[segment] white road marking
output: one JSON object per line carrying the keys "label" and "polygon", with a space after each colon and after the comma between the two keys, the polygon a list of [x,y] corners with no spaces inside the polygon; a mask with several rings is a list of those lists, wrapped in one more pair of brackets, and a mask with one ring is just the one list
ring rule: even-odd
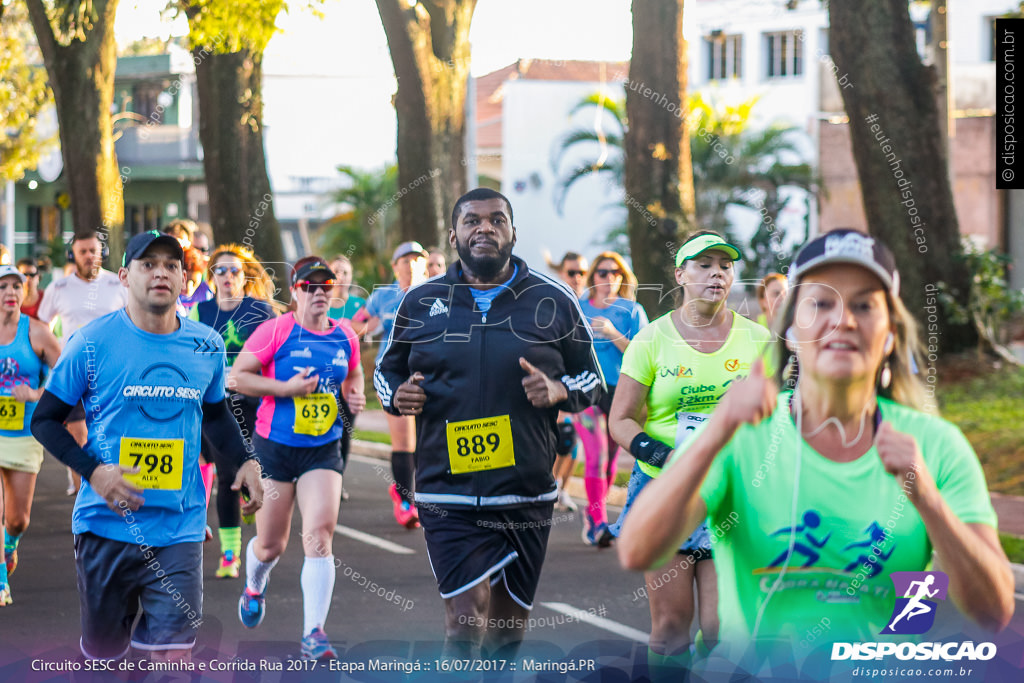
{"label": "white road marking", "polygon": [[632,640],[644,643],[649,642],[649,634],[631,627],[577,608],[565,603],[555,602],[544,602],[540,605],[561,613],[580,621]]}
{"label": "white road marking", "polygon": [[338,524],[335,528],[335,532],[339,534],[350,538],[382,549],[393,553],[402,555],[415,554],[415,550],[400,545],[344,525]]}

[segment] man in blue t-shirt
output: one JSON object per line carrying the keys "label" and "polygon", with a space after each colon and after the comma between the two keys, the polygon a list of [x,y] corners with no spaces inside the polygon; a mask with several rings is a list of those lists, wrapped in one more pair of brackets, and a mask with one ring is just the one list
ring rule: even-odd
{"label": "man in blue t-shirt", "polygon": [[[205,534],[205,495],[198,464],[201,429],[216,447],[235,456],[241,465],[233,487],[251,498],[242,509],[250,513],[261,507],[262,493],[258,460],[247,450],[224,398],[224,343],[209,327],[176,315],[176,301],[184,285],[184,254],[176,239],[152,231],[135,236],[128,244],[118,277],[128,292],[127,307],[85,325],[68,340],[30,423],[33,435],[51,453],[82,476],[83,482],[72,517],[83,633],[80,646],[86,658],[112,659],[126,656],[130,647],[144,650],[153,661],[189,660],[202,610],[202,544]],[[84,404],[90,439],[80,448],[62,422],[80,400]],[[133,633],[132,625],[140,604],[143,612]]]}

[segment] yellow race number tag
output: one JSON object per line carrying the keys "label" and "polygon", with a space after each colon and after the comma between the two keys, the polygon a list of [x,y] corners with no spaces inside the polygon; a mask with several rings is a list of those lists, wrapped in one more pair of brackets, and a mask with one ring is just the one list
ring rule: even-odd
{"label": "yellow race number tag", "polygon": [[451,473],[457,474],[497,469],[515,465],[513,444],[509,415],[458,422],[448,422],[446,430]]}
{"label": "yellow race number tag", "polygon": [[24,430],[25,404],[18,401],[12,397],[8,396],[4,396],[0,398],[0,430],[17,431]]}
{"label": "yellow race number tag", "polygon": [[184,439],[149,439],[122,437],[121,442],[119,463],[122,467],[139,468],[140,472],[136,474],[124,474],[125,479],[136,486],[144,489],[181,490],[184,456]]}
{"label": "yellow race number tag", "polygon": [[320,436],[327,433],[333,425],[338,415],[337,399],[330,393],[315,393],[304,396],[293,397],[295,410],[294,433],[315,436]]}

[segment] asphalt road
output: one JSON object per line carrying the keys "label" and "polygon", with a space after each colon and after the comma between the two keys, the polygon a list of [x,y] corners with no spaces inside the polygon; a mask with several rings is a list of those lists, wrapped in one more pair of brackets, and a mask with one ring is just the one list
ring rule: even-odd
{"label": "asphalt road", "polygon": [[[369,665],[372,660],[432,663],[443,638],[443,606],[430,568],[421,530],[408,531],[394,524],[388,492],[390,464],[353,454],[344,481],[351,498],[342,505],[334,548],[338,568],[333,601],[325,629],[344,660]],[[545,566],[523,653],[541,662],[562,661],[571,653],[598,666],[617,658],[643,660],[650,623],[647,601],[634,592],[644,584],[640,575],[621,570],[613,551],[600,551],[581,542],[579,514],[556,512]],[[73,499],[64,495],[65,475],[59,463],[48,457],[40,474],[30,528],[20,544],[20,564],[11,581],[14,604],[0,610],[0,680],[66,680],[67,673],[32,673],[32,659],[61,664],[78,658],[79,608],[70,525]],[[267,668],[297,658],[302,625],[302,599],[299,579],[302,560],[297,509],[292,524],[292,542],[273,572],[268,589],[267,616],[262,626],[250,631],[239,623],[236,607],[243,580],[215,579],[217,541],[206,544],[204,614],[195,654],[196,662],[247,660],[265,663],[264,671],[217,674],[222,680],[280,680],[282,675]],[[402,680],[400,673],[377,673],[362,680]],[[255,528],[243,527],[243,549]]]}
{"label": "asphalt road", "polygon": [[[293,522],[292,543],[274,570],[268,589],[267,616],[261,627],[248,631],[237,620],[237,602],[243,581],[214,579],[218,550],[216,541],[207,544],[204,561],[205,601],[193,673],[134,671],[134,680],[208,680],[241,681],[340,680],[382,681],[458,679],[458,674],[440,670],[436,658],[443,635],[443,607],[428,562],[421,530],[407,531],[394,524],[386,491],[390,481],[389,463],[353,455],[344,481],[351,498],[342,505],[334,548],[339,570],[326,630],[342,658],[333,672],[321,663],[316,671],[303,671],[298,654],[303,609],[299,580],[302,558],[297,510]],[[546,561],[527,638],[515,662],[505,663],[504,680],[525,681],[628,681],[646,678],[646,635],[651,625],[646,598],[638,593],[643,577],[620,569],[614,553],[586,546],[580,540],[581,522],[577,514],[555,512]],[[20,546],[20,564],[12,579],[13,605],[0,609],[0,681],[105,680],[110,676],[52,670],[82,664],[79,654],[79,611],[70,528],[72,499],[65,496],[64,468],[48,456],[39,479],[31,526]],[[1021,667],[1024,657],[1024,620],[1020,599],[1011,629],[998,637],[1001,657]],[[956,634],[963,625],[946,610],[942,628]],[[244,527],[243,546],[255,531]],[[145,659],[134,662],[137,669],[149,665]],[[549,667],[549,673],[538,673],[537,667]],[[211,671],[210,666],[236,668]],[[967,677],[957,680],[997,680]],[[408,676],[401,668],[414,668]]]}

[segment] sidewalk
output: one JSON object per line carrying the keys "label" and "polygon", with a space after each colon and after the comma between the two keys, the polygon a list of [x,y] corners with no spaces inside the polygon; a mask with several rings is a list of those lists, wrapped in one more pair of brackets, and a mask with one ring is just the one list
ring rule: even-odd
{"label": "sidewalk", "polygon": [[[991,492],[991,499],[999,520],[999,532],[1024,537],[1024,497],[1012,496]],[[379,410],[372,410],[359,414],[355,425],[362,430],[388,433],[387,419],[385,413]],[[375,443],[354,439],[352,446],[353,453],[385,460],[390,460],[390,445]],[[608,491],[607,504],[621,507],[625,503],[626,491],[624,487],[614,486]],[[569,494],[575,498],[585,500],[586,496],[582,479],[574,476],[570,481],[568,488]],[[1012,564],[1017,592],[1024,593],[1024,565]],[[631,471],[634,459],[627,453],[620,453],[618,467],[620,471]]]}

